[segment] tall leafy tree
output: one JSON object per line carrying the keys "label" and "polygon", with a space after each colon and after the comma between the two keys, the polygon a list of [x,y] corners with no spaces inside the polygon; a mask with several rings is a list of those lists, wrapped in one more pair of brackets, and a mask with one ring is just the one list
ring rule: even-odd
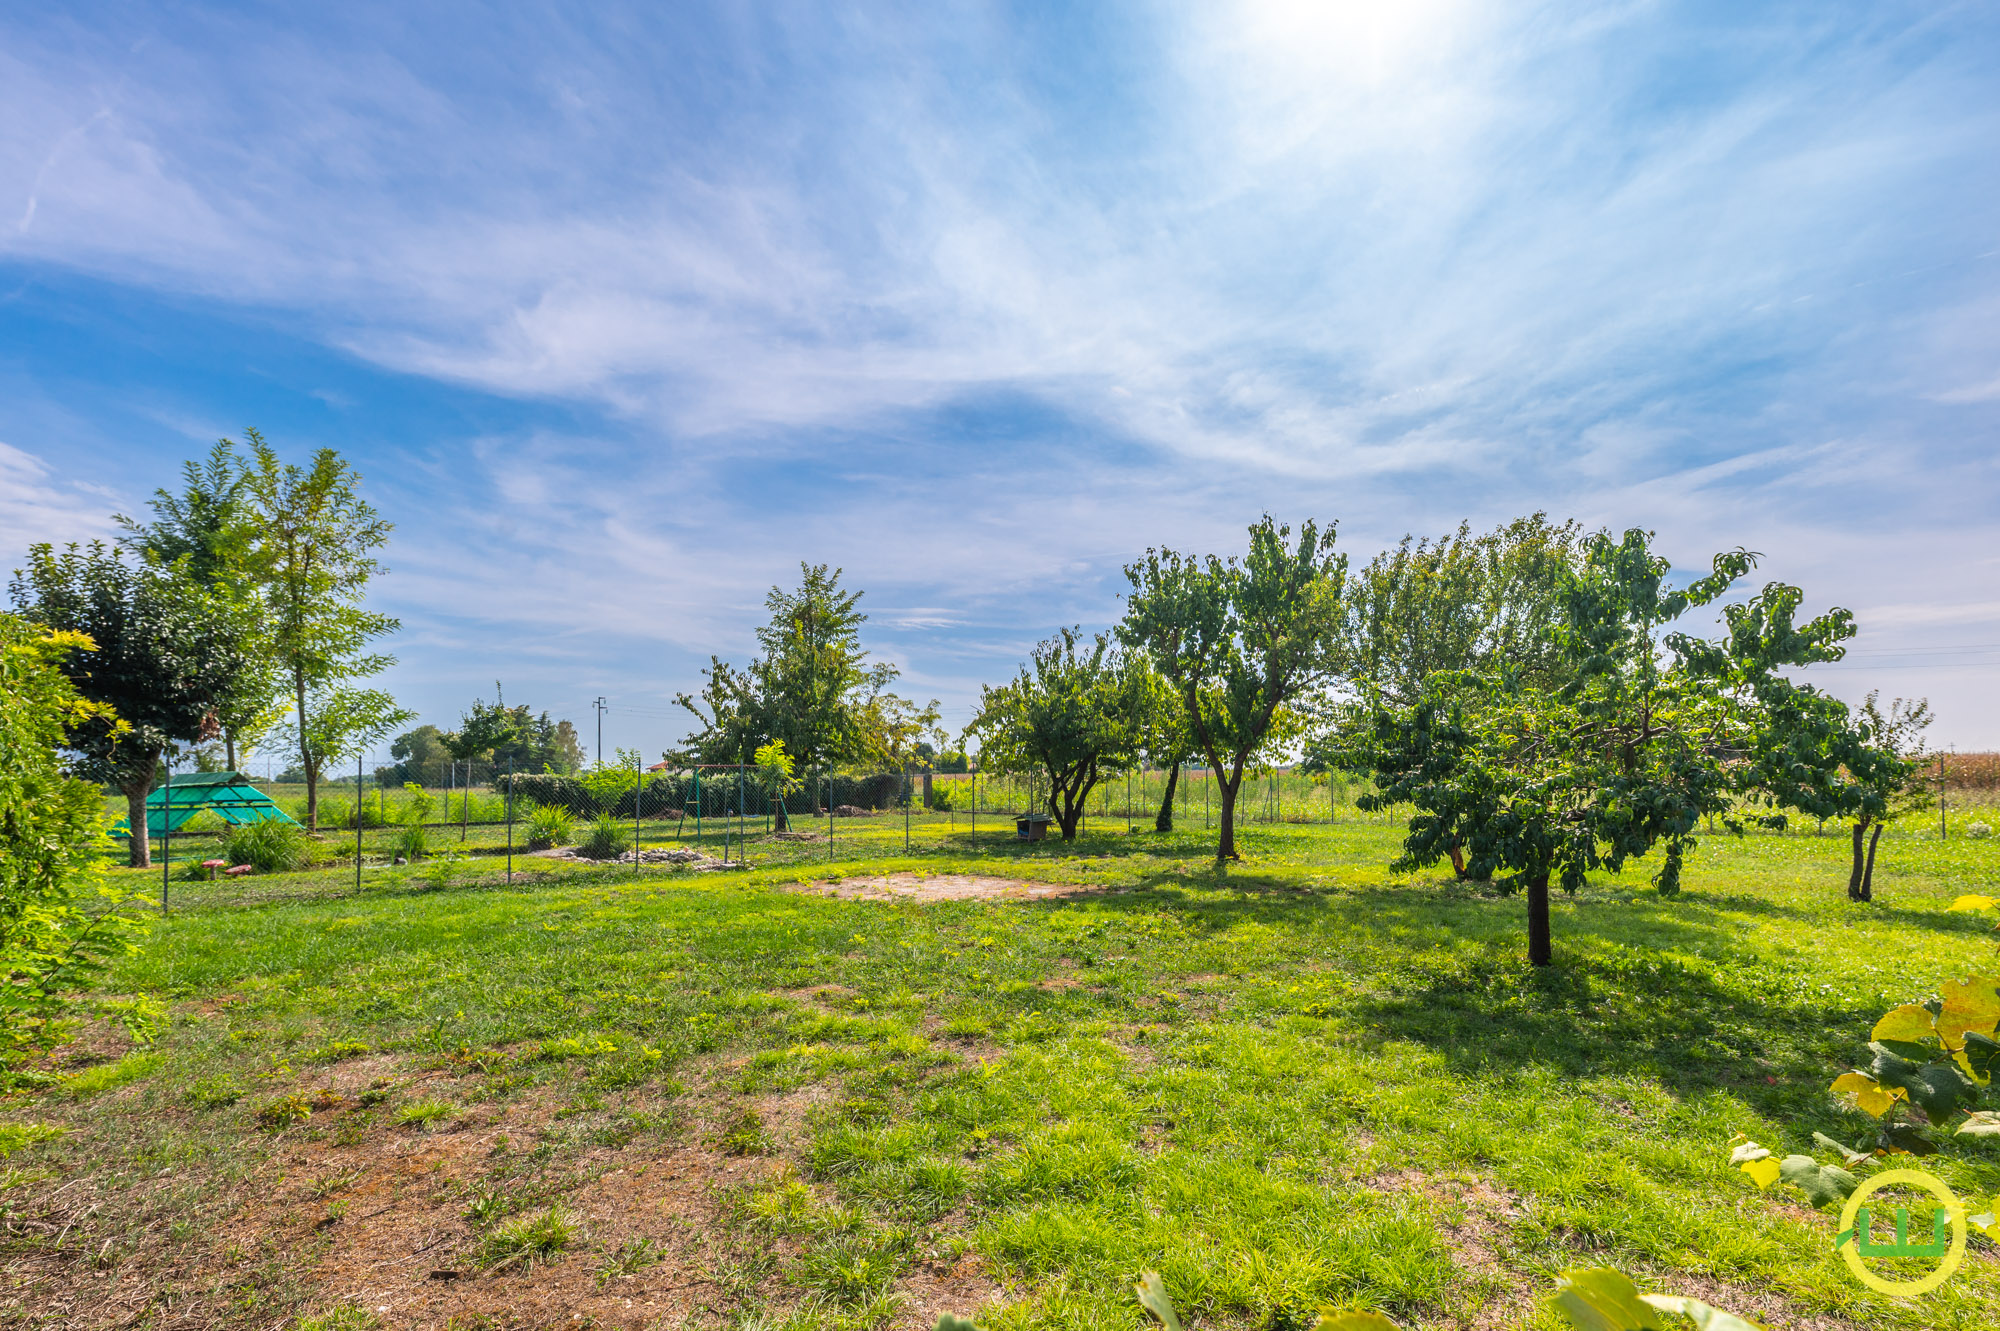
{"label": "tall leafy tree", "polygon": [[702,763],[749,763],[758,747],[779,740],[799,770],[810,771],[862,763],[908,761],[918,737],[936,724],[936,701],[921,709],[887,691],[900,673],[888,663],[871,662],[859,639],[867,616],[857,608],[863,594],[840,587],[841,570],[801,563],[801,583],[793,591],[774,586],[765,600],[771,618],[756,633],[760,654],[743,671],[713,657],[698,701],[684,692],[676,700],[702,724],[685,742],[683,757]]}
{"label": "tall leafy tree", "polygon": [[1088,641],[1073,627],[1038,645],[1015,681],[982,690],[981,709],[967,733],[979,735],[983,770],[1035,773],[1047,780],[1047,805],[1065,841],[1073,841],[1090,793],[1109,771],[1124,767],[1136,756],[1154,700],[1150,676],[1142,661],[1127,656],[1106,633]]}
{"label": "tall leafy tree", "polygon": [[267,606],[270,649],[293,705],[287,732],[299,752],[307,789],[307,826],[316,827],[322,764],[382,735],[407,718],[382,692],[353,684],[386,668],[395,658],[369,649],[370,642],[399,628],[396,618],[368,610],[363,604],[371,579],[383,570],[374,554],[386,545],[392,527],[358,494],[360,475],[331,448],[317,450],[308,465],[286,464],[253,429],[243,491],[256,534],[247,565]]}
{"label": "tall leafy tree", "polygon": [[[1601,536],[1590,541],[1582,569],[1566,576],[1556,634],[1569,682],[1551,690],[1512,670],[1433,674],[1417,701],[1398,708],[1375,694],[1351,758],[1373,776],[1378,791],[1361,801],[1366,808],[1413,807],[1398,868],[1423,867],[1462,853],[1475,874],[1504,873],[1503,886],[1528,892],[1529,960],[1539,967],[1553,960],[1548,892],[1552,881],[1572,892],[1593,869],[1616,871],[1656,849],[1663,851],[1655,881],[1663,894],[1675,893],[1701,817],[1728,812],[1744,756],[1773,724],[1767,707],[1742,681],[1826,658],[1852,621],[1838,609],[1782,635],[1733,630],[1716,642],[1669,629],[1688,610],[1714,603],[1754,565],[1755,556],[1740,550],[1715,556],[1710,574],[1678,589],[1667,585],[1668,562],[1651,551],[1647,533],[1634,530],[1617,542]],[[1797,606],[1798,590],[1773,583],[1743,611],[1746,622],[1774,606]]]}
{"label": "tall leafy tree", "polygon": [[1193,556],[1155,549],[1125,570],[1131,586],[1127,615],[1117,631],[1122,641],[1146,653],[1179,698],[1196,745],[1215,771],[1221,809],[1217,859],[1237,859],[1233,813],[1246,766],[1260,750],[1280,740],[1339,674],[1340,619],[1347,560],[1334,552],[1335,530],[1304,523],[1294,543],[1290,529],[1266,515],[1249,529],[1250,547],[1244,559]]}
{"label": "tall leafy tree", "polygon": [[1428,676],[1442,671],[1489,670],[1503,663],[1529,682],[1553,686],[1562,683],[1565,658],[1556,639],[1566,575],[1582,560],[1585,532],[1574,520],[1557,525],[1538,512],[1477,536],[1464,523],[1451,535],[1436,540],[1405,537],[1394,549],[1382,552],[1350,578],[1345,597],[1343,629],[1344,669],[1357,690],[1376,692],[1391,705],[1406,705],[1422,694]]}
{"label": "tall leafy tree", "polygon": [[97,707],[70,727],[65,744],[78,755],[77,775],[117,788],[127,798],[130,861],[135,868],[151,864],[145,804],[162,757],[171,746],[206,743],[218,733],[217,710],[246,661],[239,605],[189,577],[184,565],[122,558],[117,550],[94,542],[89,547],[36,545],[10,584],[10,595],[22,617],[53,630],[87,637],[93,645],[64,654],[60,666],[79,696]]}
{"label": "tall leafy tree", "polygon": [[120,543],[149,559],[164,563],[183,562],[187,574],[213,592],[234,602],[247,637],[244,666],[235,676],[216,707],[226,767],[232,771],[283,713],[273,705],[279,688],[276,667],[268,649],[266,616],[262,593],[250,567],[256,530],[245,492],[248,478],[237,445],[226,438],[217,442],[204,459],[184,462],[182,488],[178,493],[163,488],[155,491],[150,523],[119,514],[116,520],[125,531]]}

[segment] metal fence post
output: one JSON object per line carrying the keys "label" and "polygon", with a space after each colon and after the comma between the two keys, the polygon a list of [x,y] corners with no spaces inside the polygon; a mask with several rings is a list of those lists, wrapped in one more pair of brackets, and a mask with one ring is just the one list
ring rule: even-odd
{"label": "metal fence post", "polygon": [[[165,771],[162,853],[162,890],[161,905],[163,919],[169,912],[169,892],[171,856],[172,809],[171,758],[167,751],[163,749],[163,764]],[[130,829],[133,836],[145,835],[145,829]],[[142,801],[141,817],[149,819]]]}
{"label": "metal fence post", "polygon": [[507,852],[506,869],[508,886],[512,884],[513,832],[515,784],[514,778],[515,768],[515,759],[510,755],[508,773],[508,783],[504,806],[507,826]]}
{"label": "metal fence post", "polygon": [[357,892],[360,891],[363,847],[362,843],[363,811],[363,756],[358,750],[357,754],[356,783],[356,800],[354,813],[356,838],[355,885]]}
{"label": "metal fence post", "polygon": [[738,815],[737,846],[739,863],[747,863],[747,857],[744,850],[744,836],[747,829],[745,775],[743,767],[739,763],[738,768]]}
{"label": "metal fence post", "polygon": [[634,825],[634,859],[635,871],[640,862],[640,847],[642,831],[640,820],[640,813],[643,794],[642,757],[635,755],[635,802]]}
{"label": "metal fence post", "polygon": [[906,833],[906,855],[910,853],[911,845],[911,801],[909,771],[907,764],[904,774],[904,798]]}

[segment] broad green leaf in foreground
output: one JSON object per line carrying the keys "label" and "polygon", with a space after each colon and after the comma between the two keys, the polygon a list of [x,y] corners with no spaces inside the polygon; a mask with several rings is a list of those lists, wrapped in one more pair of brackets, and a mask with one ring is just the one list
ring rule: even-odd
{"label": "broad green leaf in foreground", "polygon": [[1804,1191],[1814,1206],[1821,1207],[1840,1203],[1857,1185],[1858,1180],[1845,1169],[1835,1165],[1821,1165],[1810,1156],[1795,1154],[1786,1157],[1780,1164],[1779,1173],[1783,1179]]}

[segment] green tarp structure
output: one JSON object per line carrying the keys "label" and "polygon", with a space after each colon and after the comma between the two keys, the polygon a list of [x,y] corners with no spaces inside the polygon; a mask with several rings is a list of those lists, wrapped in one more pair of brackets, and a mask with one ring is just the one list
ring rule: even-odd
{"label": "green tarp structure", "polygon": [[[230,825],[272,820],[295,821],[239,772],[181,774],[150,793],[147,799],[147,830],[149,839],[164,835],[169,829],[177,831],[199,811],[211,811]],[[112,837],[129,838],[128,820],[120,818],[110,830]]]}

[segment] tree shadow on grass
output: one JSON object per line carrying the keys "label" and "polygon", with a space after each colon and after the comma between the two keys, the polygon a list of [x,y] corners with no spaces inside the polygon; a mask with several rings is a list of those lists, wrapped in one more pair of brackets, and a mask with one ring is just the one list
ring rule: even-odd
{"label": "tree shadow on grass", "polygon": [[[1634,1075],[1655,1079],[1678,1095],[1724,1089],[1770,1111],[1798,1111],[1802,1093],[1823,1103],[1825,1086],[1860,1049],[1875,1011],[1847,996],[1773,998],[1777,985],[1745,985],[1740,964],[1721,969],[1666,954],[1740,955],[1741,927],[1715,912],[1636,911],[1609,893],[1589,892],[1555,902],[1556,965],[1535,969],[1525,961],[1525,905],[1521,898],[1482,894],[1459,886],[1389,887],[1321,893],[1230,876],[1218,883],[1157,874],[1140,890],[1104,897],[1103,908],[1145,915],[1169,903],[1187,928],[1218,934],[1244,921],[1304,928],[1342,943],[1330,960],[1353,988],[1326,1001],[1344,1038],[1366,1047],[1405,1041],[1431,1050],[1456,1074],[1481,1078],[1541,1068],[1571,1079]],[[1236,890],[1230,897],[1186,889],[1219,885]]]}

